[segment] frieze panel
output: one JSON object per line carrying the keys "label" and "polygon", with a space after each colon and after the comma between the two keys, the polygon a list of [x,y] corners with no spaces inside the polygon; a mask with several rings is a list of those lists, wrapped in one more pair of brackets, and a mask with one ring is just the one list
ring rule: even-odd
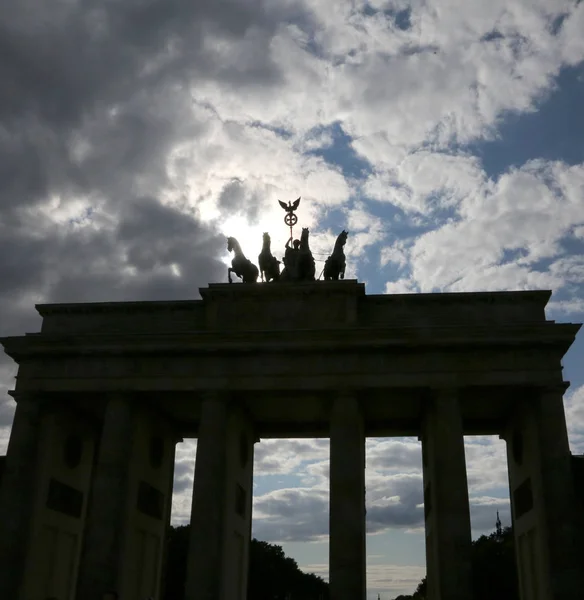
{"label": "frieze panel", "polygon": [[21,365],[19,380],[52,379],[134,379],[138,380],[203,377],[229,378],[254,374],[276,376],[304,376],[326,374],[385,374],[427,372],[473,373],[495,371],[530,371],[545,372],[555,365],[546,352],[537,352],[533,350],[507,349],[474,352],[464,349],[447,351],[443,349],[410,351],[396,349],[377,352],[353,351],[337,352],[333,350],[315,351],[301,351],[234,352],[220,357],[210,353],[191,355],[100,356],[43,358]]}
{"label": "frieze panel", "polygon": [[526,292],[485,292],[454,294],[413,294],[366,296],[360,300],[359,321],[363,324],[409,325],[420,327],[427,327],[447,324],[452,325],[508,324],[545,322],[545,306],[549,297],[549,292],[530,291]]}
{"label": "frieze panel", "polygon": [[57,334],[152,333],[198,331],[209,325],[208,316],[216,310],[213,327],[230,327],[257,329],[272,326],[277,329],[316,326],[342,324],[346,322],[349,303],[358,302],[358,322],[362,326],[383,324],[387,326],[401,325],[423,327],[451,325],[509,324],[545,322],[545,306],[551,295],[547,291],[379,295],[366,296],[363,284],[352,281],[301,284],[259,285],[239,285],[217,284],[199,290],[204,300],[151,302],[97,303],[62,305],[40,305],[37,310],[43,317],[42,334]]}
{"label": "frieze panel", "polygon": [[140,333],[146,331],[152,333],[181,332],[205,329],[205,318],[204,307],[201,301],[189,301],[185,302],[153,302],[88,304],[84,305],[40,306],[38,311],[43,315],[42,334],[66,335],[71,334]]}
{"label": "frieze panel", "polygon": [[262,302],[255,298],[249,298],[233,303],[219,302],[216,308],[216,320],[215,327],[242,330],[257,330],[308,329],[314,329],[342,327],[347,325],[347,301],[345,297],[332,296],[328,298],[318,297],[315,302],[309,302],[300,295],[295,295],[289,298],[284,297],[278,303]]}

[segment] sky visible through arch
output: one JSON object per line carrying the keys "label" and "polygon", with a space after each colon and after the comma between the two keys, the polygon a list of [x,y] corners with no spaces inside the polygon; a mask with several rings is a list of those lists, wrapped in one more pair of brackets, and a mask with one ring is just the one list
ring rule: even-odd
{"label": "sky visible through arch", "polygon": [[[275,252],[281,252],[287,233],[277,201],[302,197],[299,225],[311,227],[311,248],[323,259],[338,232],[348,227],[348,276],[365,281],[369,293],[535,289],[554,290],[547,317],[561,321],[584,321],[584,62],[584,2],[552,0],[467,1],[227,0],[204,2],[58,0],[46,5],[27,0],[3,0],[0,17],[0,336],[39,330],[34,303],[197,298],[197,287],[226,279],[226,235],[236,235],[249,257],[258,256],[262,231],[270,231]],[[372,598],[411,590],[424,572],[419,444],[414,440],[368,440],[369,589]],[[254,527],[257,536],[280,543],[306,568],[326,569],[328,444],[323,440],[263,441],[258,447]],[[493,529],[496,509],[509,520],[503,443],[491,438],[468,438],[467,455],[475,535]],[[584,452],[584,340],[582,333],[565,359],[565,378],[573,382],[565,402],[573,452]],[[175,522],[186,519],[192,477],[193,443],[179,447],[175,503]],[[5,393],[14,386],[15,365],[0,357],[0,452],[6,447],[15,405]]]}

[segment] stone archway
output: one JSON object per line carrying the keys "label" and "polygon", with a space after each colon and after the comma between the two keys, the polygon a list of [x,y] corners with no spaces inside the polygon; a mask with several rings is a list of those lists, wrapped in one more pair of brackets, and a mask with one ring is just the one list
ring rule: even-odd
{"label": "stone archway", "polygon": [[[471,598],[470,531],[463,434],[502,434],[509,447],[512,509],[518,545],[522,600],[548,600],[584,596],[575,532],[577,520],[563,405],[562,359],[580,326],[545,320],[549,291],[398,295],[366,295],[364,285],[352,280],[272,285],[212,285],[201,290],[202,301],[136,302],[38,306],[43,322],[39,334],[2,339],[5,350],[19,365],[15,395],[17,406],[0,497],[3,518],[0,533],[0,596],[17,600],[56,593],[68,600],[100,600],[104,589],[118,589],[123,600],[140,600],[148,594],[158,598],[165,529],[169,519],[175,442],[182,437],[198,437],[189,565],[186,600],[243,600],[251,520],[253,445],[257,437],[331,437],[330,580],[333,600],[365,599],[365,534],[364,445],[366,436],[418,435],[423,443],[428,579],[432,599]],[[70,436],[81,436],[81,450]]]}

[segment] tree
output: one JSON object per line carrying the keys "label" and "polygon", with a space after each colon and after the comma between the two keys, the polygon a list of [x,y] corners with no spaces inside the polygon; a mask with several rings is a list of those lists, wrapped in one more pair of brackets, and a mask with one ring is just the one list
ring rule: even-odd
{"label": "tree", "polygon": [[[294,559],[286,556],[281,546],[253,539],[250,545],[250,560],[248,582],[248,598],[255,600],[328,600],[328,583],[316,575],[302,572]],[[171,527],[169,532],[166,559],[163,600],[182,600],[184,596],[184,589],[186,577],[186,565],[188,549],[189,525],[180,527]]]}
{"label": "tree", "polygon": [[473,542],[472,554],[474,600],[488,600],[495,597],[499,600],[518,600],[519,596],[512,527],[504,527],[488,536],[484,535]]}
{"label": "tree", "polygon": [[[515,556],[513,531],[511,527],[502,527],[498,514],[497,513],[496,531],[488,535],[484,535],[472,542],[471,557],[473,572],[473,588],[474,600],[490,600],[495,597],[499,600],[519,600],[519,594]],[[400,595],[396,600],[425,600],[427,596],[427,581],[425,576],[412,595]]]}

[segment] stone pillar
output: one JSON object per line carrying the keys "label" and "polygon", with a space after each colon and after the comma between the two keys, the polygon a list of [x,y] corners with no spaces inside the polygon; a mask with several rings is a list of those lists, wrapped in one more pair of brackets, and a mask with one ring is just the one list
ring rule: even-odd
{"label": "stone pillar", "polygon": [[38,442],[41,418],[41,408],[39,399],[28,395],[17,395],[17,405],[8,445],[5,469],[0,495],[0,598],[20,599],[25,570],[25,565],[30,539],[34,503],[36,499],[37,485]]}
{"label": "stone pillar", "polygon": [[85,527],[85,522],[94,460],[95,434],[94,424],[81,413],[76,412],[65,399],[54,397],[44,410],[39,434],[39,450],[37,462],[37,489],[31,524],[31,537],[25,569],[27,575],[22,590],[24,599],[53,597],[74,600],[80,555]]}
{"label": "stone pillar", "polygon": [[241,409],[217,394],[207,394],[202,402],[195,468],[189,549],[187,561],[187,577],[185,589],[185,600],[242,600],[246,595],[252,509],[253,449],[255,437],[250,417]]}
{"label": "stone pillar", "polygon": [[172,501],[174,486],[174,468],[176,457],[176,445],[184,441],[183,437],[178,435],[176,426],[173,423],[172,432],[172,436],[169,441],[170,443],[171,458],[173,467],[172,477],[169,478],[167,489],[167,503],[164,518],[164,546],[160,581],[158,589],[158,597],[163,598],[166,588],[169,568],[168,567],[168,537],[171,527],[172,505]]}
{"label": "stone pillar", "polygon": [[520,404],[505,436],[508,447],[508,465],[511,500],[521,600],[565,600],[584,597],[584,581],[582,575],[582,554],[578,539],[576,502],[563,401],[564,387],[538,390],[533,397]]}
{"label": "stone pillar", "polygon": [[108,590],[119,591],[123,584],[122,561],[123,546],[126,542],[125,536],[129,488],[129,475],[132,452],[134,425],[134,411],[129,401],[122,396],[112,396],[106,405],[103,426],[86,520],[85,539],[79,569],[77,599],[82,600],[102,600],[103,594]]}
{"label": "stone pillar", "polygon": [[332,410],[330,428],[330,461],[329,570],[330,596],[331,600],[365,600],[366,596],[365,460],[365,440],[363,418],[356,398],[347,394],[341,394],[334,402]]}
{"label": "stone pillar", "polygon": [[471,529],[462,419],[456,390],[437,390],[428,400],[424,417],[422,438],[423,454],[424,499],[426,532],[426,550],[428,598],[432,600],[470,600],[472,595]]}

